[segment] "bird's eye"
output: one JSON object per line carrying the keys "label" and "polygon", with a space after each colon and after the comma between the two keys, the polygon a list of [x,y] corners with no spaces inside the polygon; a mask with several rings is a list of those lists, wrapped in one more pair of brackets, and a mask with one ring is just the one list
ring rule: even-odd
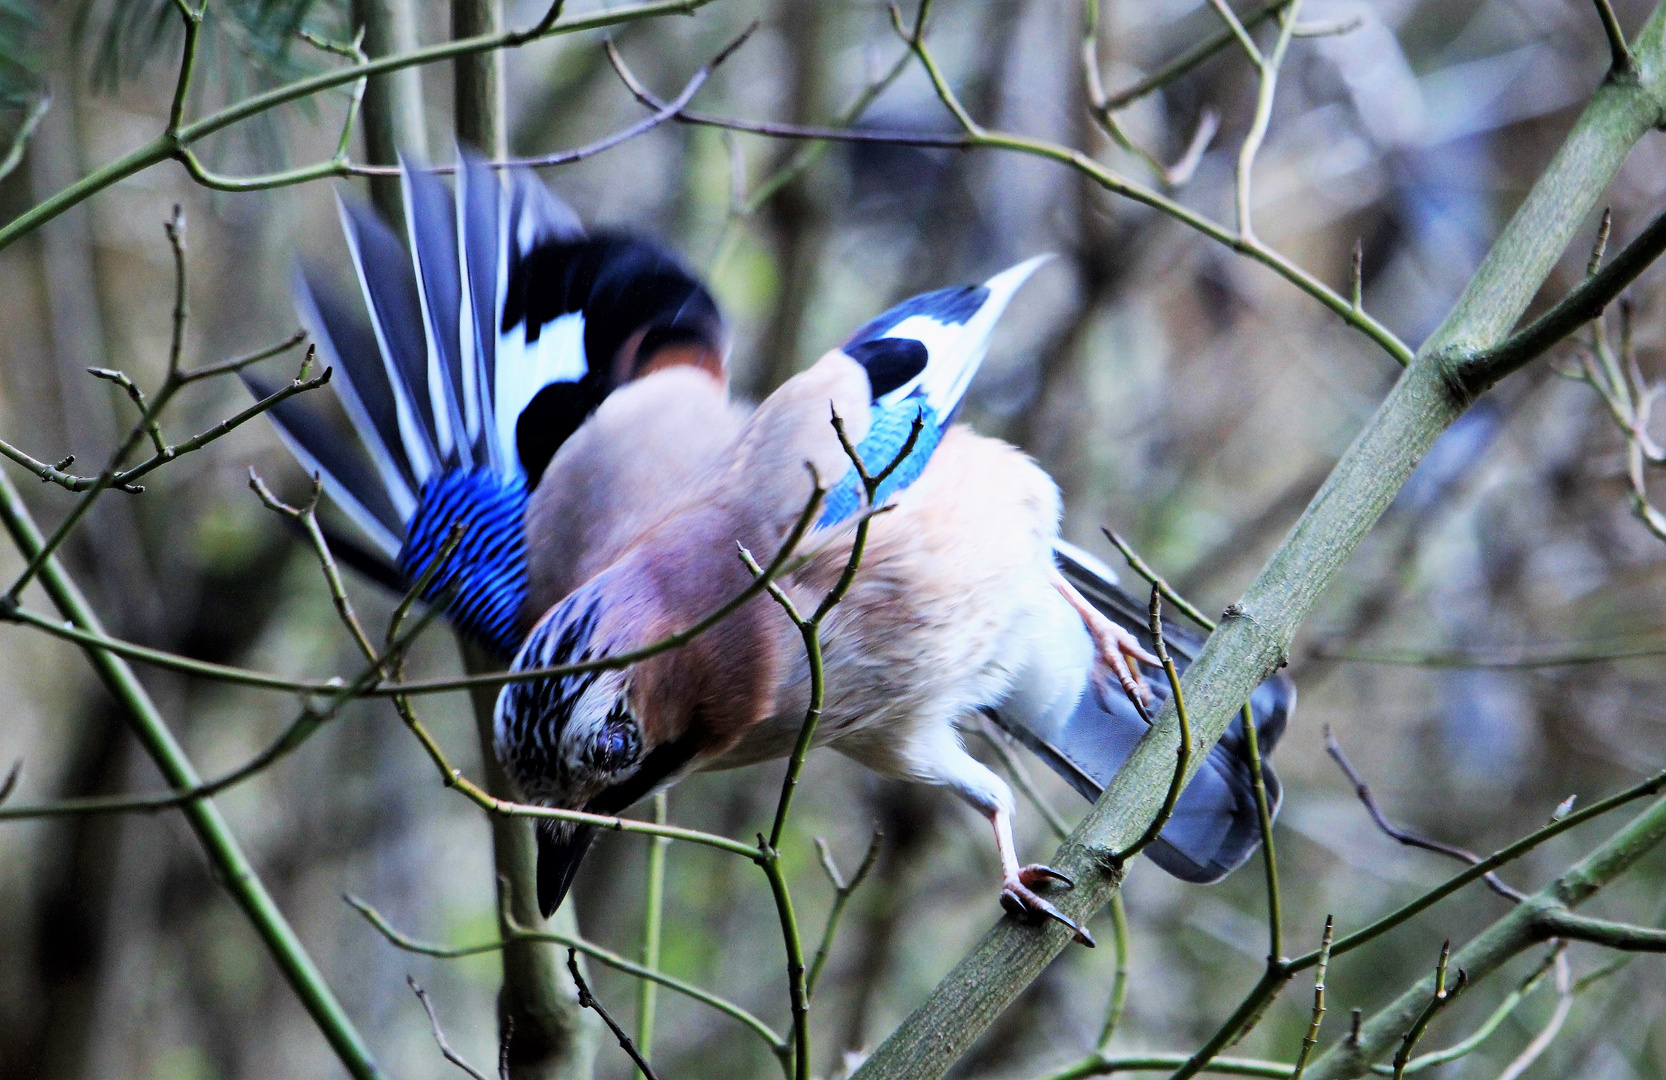
{"label": "bird's eye", "polygon": [[622,771],[635,763],[641,752],[641,739],[638,727],[628,708],[625,698],[621,695],[597,732],[587,754],[588,764],[598,771],[610,773]]}

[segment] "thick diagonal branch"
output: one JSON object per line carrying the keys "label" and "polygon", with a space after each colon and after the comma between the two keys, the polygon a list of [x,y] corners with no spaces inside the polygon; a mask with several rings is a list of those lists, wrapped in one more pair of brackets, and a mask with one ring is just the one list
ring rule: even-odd
{"label": "thick diagonal branch", "polygon": [[[1434,441],[1501,372],[1495,367],[1467,383],[1454,368],[1460,357],[1481,353],[1505,339],[1580,228],[1635,143],[1662,120],[1666,98],[1666,12],[1658,9],[1634,42],[1637,78],[1604,82],[1441,326],[1428,340],[1247,591],[1209,640],[1183,680],[1200,763],[1255,687],[1283,663],[1296,631],[1351,553],[1377,521]],[[1056,927],[1027,928],[1008,922],[999,924],[877,1051],[857,1074],[864,1079],[941,1076],[1065,945],[1069,935]],[[1106,857],[1135,839],[1161,803],[1172,773],[1176,720],[1170,705],[1053,861],[1078,884],[1059,904],[1073,919],[1087,919],[1107,901],[1119,882]]]}

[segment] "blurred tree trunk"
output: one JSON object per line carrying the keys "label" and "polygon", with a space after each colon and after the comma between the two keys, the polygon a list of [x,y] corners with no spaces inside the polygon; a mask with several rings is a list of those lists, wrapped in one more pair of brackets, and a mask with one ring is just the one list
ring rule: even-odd
{"label": "blurred tree trunk", "polygon": [[[773,316],[764,334],[751,385],[739,388],[744,394],[760,400],[798,370],[803,331],[810,300],[815,294],[815,277],[824,246],[825,219],[807,171],[788,184],[769,202],[767,216],[774,238],[780,286]],[[815,124],[826,118],[819,112],[830,54],[829,31],[834,18],[833,5],[816,0],[788,0],[780,6],[781,31],[788,46],[785,94],[792,108],[792,123]],[[779,147],[775,164],[779,165],[798,148],[789,144]]]}
{"label": "blurred tree trunk", "polygon": [[[498,999],[500,1039],[508,1044],[504,1058],[511,1080],[575,1080],[590,1076],[600,1033],[599,1019],[578,1005],[576,988],[566,968],[562,950],[554,944],[522,942],[502,950],[503,980]],[[457,58],[454,69],[455,128],[458,140],[496,159],[507,155],[507,124],[502,59],[496,52]],[[544,927],[537,899],[535,826],[530,819],[493,817],[491,822],[500,913],[507,909],[522,927]],[[496,687],[471,693],[488,791],[500,798],[520,798],[495,757],[493,727]],[[452,0],[452,34],[458,38],[499,31],[503,24],[502,0]],[[578,932],[573,903],[568,902],[550,920],[551,929],[574,935]],[[464,664],[472,671],[494,670],[500,666],[476,649],[463,642]]]}
{"label": "blurred tree trunk", "polygon": [[[502,949],[503,981],[498,1000],[500,1038],[509,1042],[505,1059],[510,1080],[579,1080],[590,1076],[600,1035],[598,1019],[577,1004],[576,988],[566,968],[562,948],[551,943],[521,942]],[[528,818],[492,816],[491,823],[501,913],[506,907],[519,926],[537,929],[546,926],[539,910],[536,886],[536,847],[533,822]],[[498,690],[494,687],[472,690],[471,695],[480,741],[487,790],[500,798],[520,798],[496,759],[493,744],[493,716]],[[472,645],[462,642],[465,667],[472,673],[501,670],[501,666]],[[578,934],[573,902],[568,901],[549,920],[548,927],[562,934]],[[508,924],[500,921],[500,932],[509,933]]]}
{"label": "blurred tree trunk", "polygon": [[[424,116],[420,68],[412,66],[369,79],[362,106],[361,119],[366,160],[371,164],[385,165],[397,163],[397,154],[403,152],[425,161],[428,154]],[[363,49],[372,58],[414,50],[417,46],[416,14],[412,0],[352,0],[351,14],[354,24],[364,29]],[[400,185],[397,177],[374,177],[369,180],[373,201],[384,216],[394,223],[402,220]]]}
{"label": "blurred tree trunk", "polygon": [[[76,1078],[86,1073],[94,1034],[100,977],[107,967],[109,924],[123,822],[116,818],[84,817],[43,824],[53,839],[37,887],[32,932],[37,998],[29,1016],[19,1016],[3,1041],[8,1049],[0,1055],[0,1077]],[[104,384],[94,384],[81,373],[84,366],[105,364],[107,352],[97,270],[87,207],[76,207],[38,234],[38,264],[50,352],[50,375],[37,389],[54,391],[58,408],[43,400],[18,401],[18,414],[32,413],[32,432],[60,455],[69,448],[89,461],[110,444],[113,420]],[[65,552],[72,558],[94,548],[94,558],[77,560],[92,590],[110,613],[113,632],[154,640],[142,616],[152,606],[110,588],[110,578],[141,563],[130,508],[110,501],[95,508],[87,528]],[[70,706],[77,714],[69,732],[72,746],[60,783],[65,796],[118,792],[133,749],[120,713],[102,695]],[[31,146],[28,171],[36,200],[73,182],[82,172],[79,86],[68,78]],[[52,52],[59,63],[73,67],[74,51],[67,32],[55,32]],[[137,590],[146,601],[153,595],[143,584],[149,574],[139,573]]]}
{"label": "blurred tree trunk", "polygon": [[[493,159],[507,156],[507,123],[502,53],[490,51],[457,58],[454,62],[454,107],[456,135],[459,142],[473,147]],[[452,38],[457,39],[498,32],[503,28],[502,0],[452,0]]]}

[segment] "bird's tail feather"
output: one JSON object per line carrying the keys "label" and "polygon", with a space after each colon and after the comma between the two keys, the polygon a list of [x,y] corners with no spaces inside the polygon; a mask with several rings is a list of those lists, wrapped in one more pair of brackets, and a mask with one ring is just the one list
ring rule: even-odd
{"label": "bird's tail feather", "polygon": [[[1188,882],[1209,883],[1225,876],[1251,856],[1262,839],[1241,716],[1211,751],[1183,792],[1162,834],[1145,852],[1167,872]],[[1121,694],[1100,695],[1089,688],[1061,730],[1046,739],[1029,729],[997,719],[1005,729],[1037,754],[1088,800],[1097,798],[1149,727]],[[1123,590],[1099,562],[1062,544],[1056,558],[1061,571],[1101,612],[1151,645],[1146,607]],[[1295,686],[1284,674],[1274,674],[1250,697],[1270,809],[1276,814],[1282,799],[1281,787],[1268,758],[1283,733],[1296,702]],[[1179,671],[1185,670],[1203,642],[1188,629],[1164,621],[1164,641]],[[1160,699],[1169,696],[1165,679],[1148,680]]]}

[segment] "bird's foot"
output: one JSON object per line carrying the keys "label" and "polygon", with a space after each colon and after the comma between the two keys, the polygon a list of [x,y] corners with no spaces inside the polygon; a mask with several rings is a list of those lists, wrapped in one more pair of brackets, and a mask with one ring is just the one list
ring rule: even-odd
{"label": "bird's foot", "polygon": [[1033,864],[1020,869],[1016,878],[1004,883],[1000,898],[1003,908],[1016,917],[1032,922],[1051,919],[1060,923],[1072,930],[1076,942],[1091,948],[1097,944],[1086,928],[1062,913],[1052,904],[1034,891],[1033,886],[1054,881],[1073,888],[1074,882],[1065,875],[1045,865]]}
{"label": "bird's foot", "polygon": [[1098,662],[1104,673],[1113,677],[1139,712],[1149,720],[1147,708],[1152,702],[1152,693],[1144,679],[1139,666],[1141,662],[1160,667],[1160,659],[1145,649],[1134,634],[1096,611],[1083,614],[1084,624],[1095,644]]}

